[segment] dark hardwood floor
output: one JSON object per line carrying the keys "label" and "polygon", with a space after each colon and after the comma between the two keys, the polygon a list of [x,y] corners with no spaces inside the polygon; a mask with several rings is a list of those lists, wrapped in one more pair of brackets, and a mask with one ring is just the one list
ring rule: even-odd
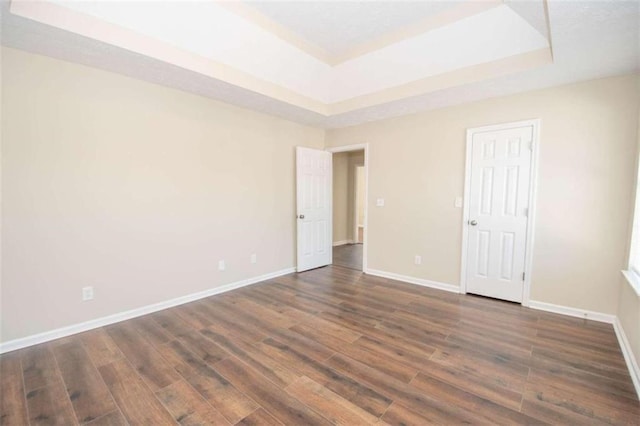
{"label": "dark hardwood floor", "polygon": [[47,424],[126,425],[203,424],[230,425],[391,424],[395,425],[454,424],[639,424],[640,406],[611,326],[532,310],[513,304],[477,297],[459,295],[368,276],[347,268],[329,267],[291,275],[63,339],[0,356],[1,424],[6,425]]}
{"label": "dark hardwood floor", "polygon": [[347,244],[333,247],[333,265],[353,269],[358,271],[362,271],[363,257],[363,244]]}

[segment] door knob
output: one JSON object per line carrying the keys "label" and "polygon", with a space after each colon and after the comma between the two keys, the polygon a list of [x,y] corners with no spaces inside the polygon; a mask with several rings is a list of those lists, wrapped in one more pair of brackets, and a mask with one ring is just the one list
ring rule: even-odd
{"label": "door knob", "polygon": [[471,226],[475,226],[477,225],[477,221],[476,220],[473,220],[469,221],[469,223]]}
{"label": "door knob", "polygon": [[303,219],[306,217],[302,214],[298,216],[299,219]]}

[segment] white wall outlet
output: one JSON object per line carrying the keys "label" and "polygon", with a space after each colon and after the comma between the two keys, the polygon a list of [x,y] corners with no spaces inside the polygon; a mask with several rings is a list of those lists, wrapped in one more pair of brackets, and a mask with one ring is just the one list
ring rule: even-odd
{"label": "white wall outlet", "polygon": [[456,208],[459,208],[463,207],[463,197],[459,196],[458,196],[455,198],[454,205]]}
{"label": "white wall outlet", "polygon": [[220,271],[224,271],[226,269],[226,265],[224,260],[220,260],[218,263],[218,268]]}
{"label": "white wall outlet", "polygon": [[385,205],[385,201],[384,198],[380,198],[376,199],[376,206],[379,207],[383,207]]}
{"label": "white wall outlet", "polygon": [[93,287],[89,286],[87,287],[83,287],[82,290],[82,300],[85,301],[92,300],[94,297],[94,292]]}
{"label": "white wall outlet", "polygon": [[416,255],[414,259],[414,263],[417,265],[420,265],[422,262],[422,257],[420,255]]}
{"label": "white wall outlet", "polygon": [[250,263],[254,264],[257,263],[257,256],[254,252],[254,254],[251,254],[250,259]]}

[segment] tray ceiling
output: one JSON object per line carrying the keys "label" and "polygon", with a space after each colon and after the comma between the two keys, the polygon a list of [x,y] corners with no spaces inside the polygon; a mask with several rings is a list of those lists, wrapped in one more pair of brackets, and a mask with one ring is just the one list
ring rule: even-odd
{"label": "tray ceiling", "polygon": [[574,61],[584,69],[575,73],[575,78],[588,78],[599,68],[584,62],[584,51],[598,54],[588,46],[574,48],[576,33],[593,45],[601,45],[608,34],[609,59],[599,69],[600,74],[638,69],[638,2],[590,2],[587,8],[576,2],[549,2],[535,1],[325,2],[98,1],[14,0],[8,10],[4,3],[2,44],[114,71],[309,124],[328,127],[342,126],[377,119],[446,104],[441,99],[443,93],[455,94],[447,102],[483,96],[478,88],[491,87],[486,96],[500,95],[499,81],[505,81],[504,92],[512,93],[520,78],[523,90],[536,85],[535,75],[541,75],[538,85],[547,86],[567,81],[570,62]]}

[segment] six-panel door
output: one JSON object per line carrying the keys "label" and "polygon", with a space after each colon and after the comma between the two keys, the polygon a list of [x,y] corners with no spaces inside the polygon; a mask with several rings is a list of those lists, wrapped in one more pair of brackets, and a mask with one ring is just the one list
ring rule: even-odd
{"label": "six-panel door", "polygon": [[530,174],[532,154],[533,127],[529,125],[516,128],[474,133],[472,141],[471,178],[469,205],[467,260],[467,292],[522,303],[524,283],[527,219],[529,204]]}
{"label": "six-panel door", "polygon": [[297,272],[331,264],[332,260],[332,154],[326,151],[297,147],[296,154],[297,186]]}

